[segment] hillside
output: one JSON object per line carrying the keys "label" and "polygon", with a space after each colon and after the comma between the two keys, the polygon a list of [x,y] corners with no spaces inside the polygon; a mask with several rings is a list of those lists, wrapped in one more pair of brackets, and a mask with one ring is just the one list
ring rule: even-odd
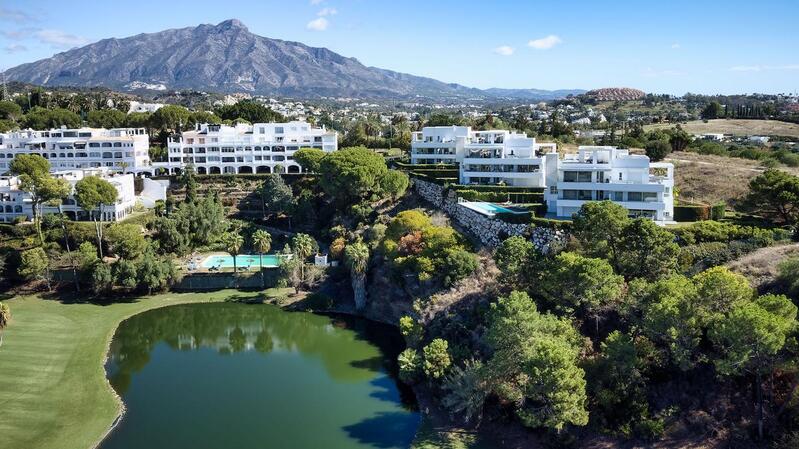
{"label": "hillside", "polygon": [[[714,119],[706,122],[701,120],[691,121],[680,126],[690,134],[720,133],[736,135],[763,135],[767,136],[774,135],[793,137],[799,138],[799,124],[792,123],[773,120],[727,119]],[[647,131],[655,129],[672,128],[674,124],[669,123],[667,124],[657,124],[647,125],[643,128]]]}
{"label": "hillside", "polygon": [[[514,90],[503,90],[498,94],[403,73],[366,66],[354,58],[345,57],[325,48],[310,47],[303,44],[264,37],[252,33],[239,20],[231,19],[218,24],[168,30],[119,39],[111,38],[61,53],[49,58],[11,68],[5,72],[6,79],[48,86],[106,87],[127,91],[189,89],[218,92],[245,92],[255,94],[315,97],[323,96],[368,97],[488,97],[513,95]],[[527,98],[550,99],[581,91],[551,92],[547,91],[521,90],[519,94]]]}

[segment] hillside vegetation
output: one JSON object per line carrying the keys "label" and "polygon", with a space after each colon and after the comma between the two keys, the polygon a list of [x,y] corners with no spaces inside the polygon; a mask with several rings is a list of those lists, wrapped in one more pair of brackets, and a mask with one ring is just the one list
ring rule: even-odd
{"label": "hillside vegetation", "polygon": [[[691,121],[681,125],[686,132],[693,134],[718,133],[730,134],[738,136],[749,135],[782,136],[795,137],[799,138],[799,124],[772,120],[730,119],[715,119],[706,121],[699,120]],[[655,124],[647,125],[643,128],[647,131],[658,129],[668,129],[673,127],[674,125],[670,123]]]}

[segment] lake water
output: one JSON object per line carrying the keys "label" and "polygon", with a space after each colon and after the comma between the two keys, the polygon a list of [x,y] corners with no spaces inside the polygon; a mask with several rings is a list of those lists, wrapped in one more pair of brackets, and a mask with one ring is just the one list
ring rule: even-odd
{"label": "lake water", "polygon": [[101,445],[101,449],[201,449],[408,448],[420,421],[411,392],[397,381],[395,359],[403,344],[395,328],[358,319],[330,317],[298,312],[286,312],[274,306],[217,303],[172,306],[143,313],[121,323],[113,339],[106,368],[111,384],[122,398],[127,410],[121,422]]}

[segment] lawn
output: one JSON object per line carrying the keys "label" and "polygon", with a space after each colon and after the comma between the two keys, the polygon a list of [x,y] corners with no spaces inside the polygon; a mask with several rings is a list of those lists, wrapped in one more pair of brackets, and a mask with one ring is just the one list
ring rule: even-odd
{"label": "lawn", "polygon": [[[691,134],[718,133],[730,134],[739,136],[752,135],[762,135],[769,136],[774,135],[795,137],[799,138],[799,124],[785,122],[773,120],[726,119],[716,119],[706,122],[699,120],[681,124],[681,127]],[[646,131],[657,129],[666,129],[675,126],[674,124],[653,124],[644,126]]]}
{"label": "lawn", "polygon": [[[74,449],[93,448],[103,437],[119,414],[122,405],[105,379],[104,363],[108,345],[118,324],[126,318],[149,309],[182,303],[222,301],[237,293],[231,290],[206,293],[171,293],[138,299],[132,302],[98,305],[86,303],[67,303],[35,296],[17,297],[5,301],[12,311],[12,320],[5,332],[0,352],[0,449]],[[269,296],[278,296],[286,292],[275,290],[264,292]]]}

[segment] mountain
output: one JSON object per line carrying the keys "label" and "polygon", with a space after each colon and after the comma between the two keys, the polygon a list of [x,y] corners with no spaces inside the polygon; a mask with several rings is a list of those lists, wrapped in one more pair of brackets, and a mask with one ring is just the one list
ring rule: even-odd
{"label": "mountain", "polygon": [[[52,57],[8,69],[5,73],[6,79],[50,86],[107,87],[120,90],[165,90],[188,89],[226,93],[245,92],[254,94],[308,97],[328,96],[371,97],[377,98],[422,96],[438,98],[449,97],[506,97],[477,89],[364,65],[354,58],[345,57],[325,48],[310,47],[300,43],[267,38],[253,34],[240,21],[233,19],[218,24],[168,30],[119,39],[111,38],[57,54]],[[541,92],[539,99],[548,99],[556,95],[548,91],[522,90],[521,98],[533,98],[533,92]]]}
{"label": "mountain", "polygon": [[483,91],[487,94],[494,97],[531,100],[551,100],[564,98],[570,95],[579,95],[584,93],[587,91],[580,89],[543,90],[537,89],[514,89],[490,88]]}

